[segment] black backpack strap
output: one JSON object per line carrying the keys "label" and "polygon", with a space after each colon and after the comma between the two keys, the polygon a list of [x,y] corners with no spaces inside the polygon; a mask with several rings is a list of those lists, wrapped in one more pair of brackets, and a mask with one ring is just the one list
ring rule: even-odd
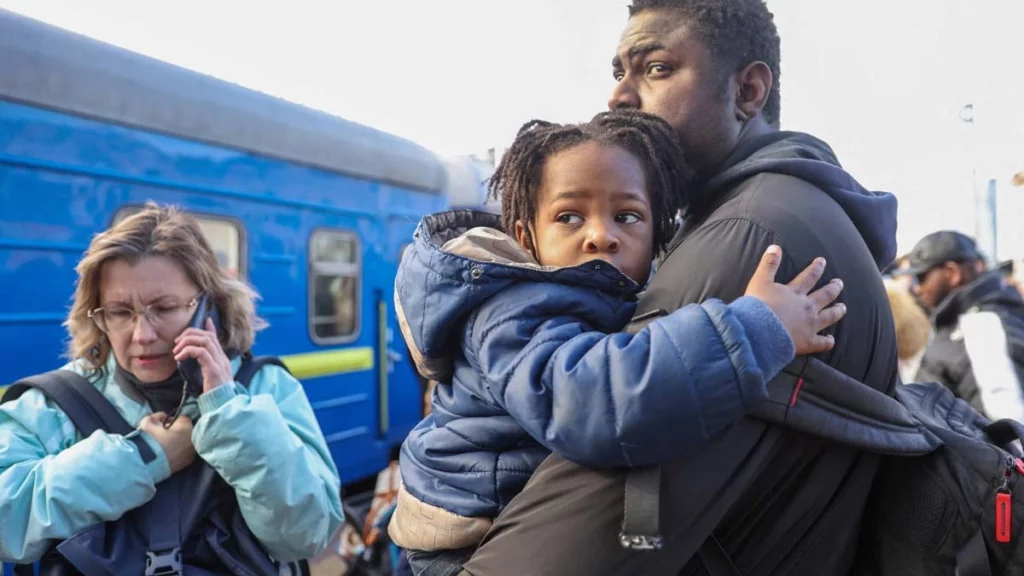
{"label": "black backpack strap", "polygon": [[660,467],[630,469],[627,474],[625,484],[624,511],[623,522],[620,534],[620,544],[626,548],[636,550],[656,550],[662,548],[663,542],[659,527],[660,505],[660,482],[661,478]]}
{"label": "black backpack strap", "polygon": [[145,576],[181,576],[183,568],[182,543],[182,534],[190,535],[191,527],[186,530],[181,524],[181,507],[184,483],[183,478],[179,477],[165,483],[158,491],[147,507],[148,516],[147,521],[148,526]]}
{"label": "black backpack strap", "polygon": [[272,364],[280,367],[288,371],[287,367],[277,356],[252,356],[249,352],[243,355],[242,362],[235,376],[235,381],[247,388],[252,379],[264,366]]}
{"label": "black backpack strap", "polygon": [[98,430],[121,435],[136,446],[145,464],[153,461],[156,455],[144,439],[133,433],[135,429],[125,421],[106,397],[84,377],[69,370],[55,370],[20,380],[7,389],[0,403],[15,400],[32,388],[40,390],[64,412],[83,436],[87,438]]}
{"label": "black backpack strap", "polygon": [[[942,446],[942,441],[928,430],[899,400],[854,379],[814,357],[800,357],[767,385],[770,398],[786,398],[785,402],[769,401],[756,408],[751,416],[765,421],[874,453],[907,456],[917,456],[931,453]],[[897,394],[911,386],[923,385],[897,385]]]}
{"label": "black backpack strap", "polygon": [[104,428],[103,421],[88,401],[76,387],[76,382],[82,382],[89,387],[93,387],[85,378],[73,372],[65,370],[55,370],[25,378],[11,385],[3,396],[2,403],[16,400],[30,389],[36,388],[61,409],[84,437],[89,437],[96,431]]}

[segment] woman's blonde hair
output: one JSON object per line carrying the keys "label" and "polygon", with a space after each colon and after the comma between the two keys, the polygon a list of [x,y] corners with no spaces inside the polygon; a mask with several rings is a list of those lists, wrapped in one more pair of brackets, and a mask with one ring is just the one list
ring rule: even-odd
{"label": "woman's blonde hair", "polygon": [[266,323],[255,315],[256,292],[248,285],[227,275],[220,266],[217,258],[196,220],[173,206],[161,206],[149,201],[141,211],[123,219],[107,230],[95,236],[76,269],[78,276],[73,304],[65,325],[71,337],[67,353],[72,360],[84,359],[96,370],[105,366],[111,350],[110,341],[87,314],[100,306],[100,276],[103,264],[115,260],[124,260],[133,266],[145,257],[160,256],[169,258],[181,265],[192,282],[209,297],[220,313],[220,342],[224,348],[245,352],[252,348],[256,331],[265,327]]}
{"label": "woman's blonde hair", "polygon": [[932,330],[931,322],[911,294],[902,287],[891,281],[886,281],[885,286],[893,315],[897,339],[898,356],[902,361],[912,358],[928,344],[931,336]]}

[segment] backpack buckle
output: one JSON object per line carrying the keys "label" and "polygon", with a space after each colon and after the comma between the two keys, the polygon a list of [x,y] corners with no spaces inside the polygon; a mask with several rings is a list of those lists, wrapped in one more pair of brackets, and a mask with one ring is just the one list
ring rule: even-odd
{"label": "backpack buckle", "polygon": [[657,550],[661,549],[663,545],[663,538],[660,536],[636,535],[628,535],[624,533],[620,533],[620,543],[623,548],[642,551]]}
{"label": "backpack buckle", "polygon": [[182,556],[180,546],[172,549],[157,552],[151,551],[146,552],[147,556],[145,576],[181,576],[182,572]]}

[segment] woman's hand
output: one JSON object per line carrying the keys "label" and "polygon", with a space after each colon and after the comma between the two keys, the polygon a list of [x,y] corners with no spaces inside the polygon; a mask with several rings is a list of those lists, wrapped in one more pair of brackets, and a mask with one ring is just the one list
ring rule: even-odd
{"label": "woman's hand", "polygon": [[824,274],[826,262],[821,258],[817,258],[787,285],[776,283],[775,277],[781,262],[782,254],[780,247],[772,245],[767,249],[744,294],[758,298],[771,308],[782,322],[793,339],[797,356],[827,351],[835,345],[834,336],[818,334],[823,330],[837,323],[846,313],[846,306],[842,303],[830,306],[838,297],[843,287],[842,281],[836,278],[815,292],[810,292]]}
{"label": "woman's hand", "polygon": [[168,429],[163,426],[168,417],[163,411],[145,416],[139,424],[139,429],[147,433],[155,439],[163,449],[169,464],[172,475],[188,466],[195,460],[197,454],[191,439],[193,428],[193,422],[185,415],[179,415]]}
{"label": "woman's hand", "polygon": [[205,329],[189,328],[183,331],[175,340],[174,355],[177,363],[189,358],[195,358],[201,367],[203,382],[203,391],[208,392],[224,384],[233,382],[234,378],[230,362],[219,343],[215,327],[211,319],[207,319]]}

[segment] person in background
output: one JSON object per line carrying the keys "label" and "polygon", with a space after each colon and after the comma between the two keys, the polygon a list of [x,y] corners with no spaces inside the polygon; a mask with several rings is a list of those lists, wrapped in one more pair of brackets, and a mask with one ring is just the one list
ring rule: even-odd
{"label": "person in background", "polygon": [[899,287],[908,292],[910,292],[913,284],[912,277],[898,274],[899,271],[905,268],[909,265],[909,254],[905,254],[899,257],[891,264],[882,271],[883,276],[889,284]]}
{"label": "person in background", "polygon": [[[255,315],[254,289],[226,274],[194,218],[173,208],[152,204],[95,237],[77,267],[78,280],[67,325],[70,337],[67,368],[88,380],[135,431],[123,436],[101,430],[84,439],[67,415],[35,388],[0,406],[0,560],[13,563],[34,563],[56,545],[89,528],[117,520],[152,500],[161,482],[189,468],[197,458],[209,463],[233,491],[245,526],[233,527],[229,536],[201,522],[198,529],[214,530],[181,546],[185,565],[217,563],[204,543],[218,533],[230,541],[243,537],[245,528],[277,563],[308,559],[323,551],[343,520],[339,475],[303,386],[282,367],[265,364],[244,387],[234,379],[263,322]],[[184,381],[177,362],[196,358],[202,372],[202,393],[183,402]],[[219,325],[209,317],[201,328],[188,327],[203,297],[219,312]],[[234,566],[218,565],[215,573],[235,572]],[[125,543],[108,542],[114,553]]]}
{"label": "person in background", "polygon": [[933,333],[932,327],[928,317],[912,295],[902,284],[886,278],[885,285],[893,315],[896,332],[897,346],[901,381],[905,383],[913,382],[922,358]]}
{"label": "person in background", "polygon": [[1015,289],[1024,296],[1024,282],[1022,282],[1022,277],[1021,270],[1016,260],[1008,260],[1003,262],[998,266],[1005,283]]}
{"label": "person in background", "polygon": [[1010,418],[1024,422],[1024,391],[1020,385],[1024,380],[1024,301],[1018,291],[1005,283],[999,270],[987,270],[984,259],[972,238],[958,232],[946,230],[932,233],[920,240],[911,251],[908,266],[896,274],[912,278],[914,295],[929,314],[935,330],[935,336],[925,352],[914,380],[918,382],[936,381],[946,385],[953,393],[993,419]]}

